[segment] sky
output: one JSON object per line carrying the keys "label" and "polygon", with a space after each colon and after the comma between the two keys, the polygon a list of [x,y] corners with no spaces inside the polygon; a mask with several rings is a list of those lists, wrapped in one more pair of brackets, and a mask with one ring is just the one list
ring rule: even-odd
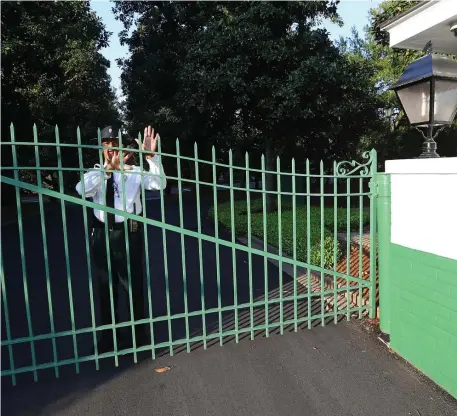
{"label": "sky", "polygon": [[[108,31],[112,33],[109,46],[101,51],[104,56],[111,62],[111,66],[108,71],[111,78],[112,86],[116,89],[118,97],[121,97],[121,84],[120,79],[121,71],[116,63],[116,59],[120,58],[124,58],[128,56],[128,47],[120,45],[118,34],[123,28],[122,23],[116,20],[111,10],[113,4],[106,0],[92,0],[90,4],[92,9],[101,17]],[[338,11],[344,23],[344,27],[339,27],[333,23],[329,22],[324,25],[330,33],[330,37],[335,40],[342,36],[346,37],[351,35],[351,29],[354,25],[358,31],[362,32],[364,28],[368,23],[368,13],[369,9],[377,6],[381,0],[342,0],[338,7]]]}

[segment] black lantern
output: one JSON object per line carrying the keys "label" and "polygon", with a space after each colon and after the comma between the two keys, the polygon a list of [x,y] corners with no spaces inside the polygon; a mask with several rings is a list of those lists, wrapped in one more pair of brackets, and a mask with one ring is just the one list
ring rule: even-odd
{"label": "black lantern", "polygon": [[457,61],[450,58],[431,53],[413,62],[407,67],[398,81],[392,88],[395,92],[411,125],[417,128],[427,127],[427,134],[422,133],[425,139],[420,158],[428,158],[439,157],[436,151],[437,146],[434,139],[441,129],[453,122],[457,109]]}

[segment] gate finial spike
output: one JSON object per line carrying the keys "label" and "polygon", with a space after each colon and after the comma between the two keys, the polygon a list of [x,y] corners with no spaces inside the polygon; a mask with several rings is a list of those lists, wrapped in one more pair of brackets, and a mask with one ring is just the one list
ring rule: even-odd
{"label": "gate finial spike", "polygon": [[78,145],[81,145],[81,137],[80,128],[78,125],[77,130],[77,141]]}
{"label": "gate finial spike", "polygon": [[10,125],[10,137],[12,142],[16,141],[15,140],[15,132],[14,125],[12,122]]}
{"label": "gate finial spike", "polygon": [[36,123],[35,122],[33,126],[33,130],[34,142],[37,143],[38,141],[38,136]]}

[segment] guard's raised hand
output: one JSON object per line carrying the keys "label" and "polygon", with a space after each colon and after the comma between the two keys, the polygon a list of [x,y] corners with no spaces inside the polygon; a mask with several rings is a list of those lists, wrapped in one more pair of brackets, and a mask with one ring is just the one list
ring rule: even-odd
{"label": "guard's raised hand", "polygon": [[[145,156],[148,158],[152,157],[153,153],[156,152],[158,144],[159,134],[155,134],[154,129],[153,130],[152,126],[149,126],[144,129],[144,137],[142,145],[142,150],[147,152],[149,153]],[[135,139],[138,145],[140,145],[139,140]]]}

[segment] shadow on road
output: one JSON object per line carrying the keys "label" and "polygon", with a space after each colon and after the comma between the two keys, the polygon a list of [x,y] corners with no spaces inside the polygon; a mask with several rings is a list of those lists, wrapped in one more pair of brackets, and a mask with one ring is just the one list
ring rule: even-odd
{"label": "shadow on road", "polygon": [[[278,268],[259,256],[252,256],[252,273],[250,278],[248,253],[219,246],[219,264],[216,260],[216,244],[201,241],[202,265],[199,259],[199,239],[166,231],[166,252],[167,266],[165,266],[162,228],[148,226],[152,313],[154,317],[172,316],[185,313],[185,298],[189,313],[221,307],[229,308],[236,304],[243,305],[253,300],[260,305],[231,310],[162,321],[153,325],[155,344],[181,340],[181,345],[172,346],[174,354],[213,346],[266,335],[265,328],[252,330],[257,327],[273,326],[268,335],[322,324],[321,320],[303,322],[296,326],[286,322],[320,313],[328,307],[320,296],[294,301],[271,302],[284,296],[307,293],[307,288],[299,284],[295,286],[286,274],[280,275]],[[67,263],[64,247],[63,226],[60,210],[54,209],[46,214],[46,237],[49,267],[49,283],[46,278],[44,243],[39,217],[24,221],[23,240],[25,267],[21,267],[21,245],[17,223],[2,227],[2,251],[11,339],[52,333],[50,315],[53,319],[54,332],[84,329],[92,326],[89,277],[91,267],[86,255],[86,237],[83,222],[82,208],[73,204],[66,204],[66,214],[69,254]],[[75,364],[59,365],[59,380],[53,367],[37,371],[38,383],[32,382],[34,373],[30,371],[16,375],[17,387],[11,387],[11,376],[4,377],[2,385],[2,409],[8,414],[20,414],[28,411],[37,415],[40,409],[56,401],[65,404],[95,389],[100,389],[105,382],[132,368],[133,354],[119,356],[119,367],[115,367],[113,358],[99,359],[100,370],[96,371],[94,361],[79,363],[79,376]],[[84,333],[73,337],[70,331],[67,336],[57,337],[56,342],[57,362],[91,355],[93,333]],[[14,368],[33,366],[31,342],[21,342],[9,348],[2,345],[2,370],[11,368],[10,352],[14,360]],[[36,365],[54,363],[52,339],[45,339],[33,342]],[[187,194],[184,199],[184,228],[194,230],[198,228],[195,196]],[[179,206],[177,199],[167,199],[165,205],[166,223],[180,226]],[[210,204],[201,200],[202,234],[214,236],[214,223],[206,218]],[[147,217],[161,221],[160,200],[148,200],[147,205]],[[191,338],[202,336],[204,331],[214,338],[206,342],[187,342],[186,324]],[[151,350],[138,353],[138,361],[151,360]],[[170,347],[155,351],[158,357],[170,354]],[[2,339],[6,340],[6,320],[2,313]],[[230,234],[220,228],[219,238],[230,240]],[[95,292],[93,310],[96,318],[98,311],[97,297]],[[124,320],[128,319],[127,301],[124,301]],[[166,274],[168,278],[169,300],[166,295]],[[333,322],[333,317],[328,317],[326,323]],[[186,288],[184,283],[183,272],[186,278]],[[27,316],[27,304],[30,312]]]}

